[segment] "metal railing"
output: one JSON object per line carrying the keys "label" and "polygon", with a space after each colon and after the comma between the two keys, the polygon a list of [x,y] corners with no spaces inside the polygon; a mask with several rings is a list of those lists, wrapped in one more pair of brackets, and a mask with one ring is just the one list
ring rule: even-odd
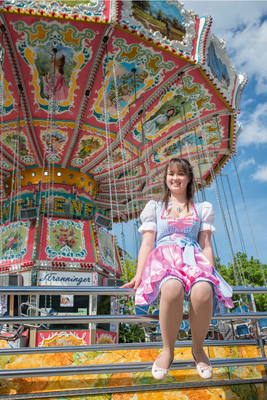
{"label": "metal railing", "polygon": [[[153,364],[153,362],[123,363],[124,362],[116,364],[114,363],[110,364],[86,366],[65,367],[39,368],[28,368],[13,370],[0,370],[0,379],[15,378],[43,377],[46,376],[61,376],[101,374],[120,373],[145,372],[150,371]],[[210,361],[213,368],[234,367],[252,365],[262,365],[267,362],[267,358],[228,359],[214,360]],[[193,369],[195,368],[195,364],[193,360],[182,360],[178,362],[174,361],[169,370],[180,370]]]}
{"label": "metal railing", "polygon": [[[159,322],[159,315],[154,315],[148,314],[146,315],[116,315],[72,316],[55,316],[50,317],[46,316],[30,317],[17,316],[13,317],[10,316],[0,317],[0,325],[4,323],[9,324],[40,324],[38,323],[47,324],[74,324],[81,323],[79,324],[100,323],[127,323],[129,324],[147,322]],[[212,320],[226,320],[237,319],[244,320],[244,318],[258,320],[258,319],[267,318],[267,312],[247,312],[245,313],[230,313],[220,315],[212,318]],[[189,315],[184,313],[183,320],[189,320]]]}
{"label": "metal railing", "polygon": [[[39,286],[35,287],[31,286],[17,286],[13,287],[7,286],[0,286],[0,295],[61,295],[64,291],[64,294],[75,294],[79,293],[79,295],[108,295],[112,296],[135,295],[135,291],[132,289],[122,289],[116,286],[112,287],[94,287],[90,286],[86,287],[56,286]],[[267,294],[267,287],[253,287],[233,286],[233,294]]]}
{"label": "metal railing", "polygon": [[[93,352],[117,351],[115,350],[123,351],[142,350],[157,349],[163,347],[163,342],[149,342],[144,343],[138,342],[140,343],[130,343],[108,344],[100,345],[102,344],[92,345],[88,348],[88,345],[80,345],[78,348],[79,352],[88,352],[88,349]],[[9,348],[1,349],[1,356],[14,355],[22,354],[25,355],[31,354],[62,353],[68,352],[69,353],[73,353],[77,352],[77,346],[59,346],[55,347],[50,347],[16,348]],[[229,340],[225,341],[215,340],[210,340],[204,341],[204,347],[209,347],[213,346],[215,347],[238,346],[247,346],[245,345],[253,346],[257,346],[257,341],[250,339],[245,339],[243,340]],[[186,341],[177,341],[174,347],[181,348],[192,348],[192,343],[191,339]]]}
{"label": "metal railing", "polygon": [[[0,379],[13,378],[73,375],[83,375],[111,373],[143,372],[151,370],[152,362],[140,362],[138,363],[125,363],[98,365],[67,367],[43,368],[29,368],[13,370],[0,370]],[[38,323],[47,324],[53,324],[102,323],[128,323],[158,322],[158,315],[108,315],[100,316],[90,315],[88,316],[56,316],[56,318],[51,316],[37,317],[20,316],[12,317],[10,316],[0,317],[0,324],[34,324]],[[117,287],[64,287],[47,286],[43,287],[0,287],[0,295],[51,295],[70,294],[124,296],[135,295],[134,291],[130,289],[121,289]],[[30,354],[76,352],[123,350],[146,349],[153,349],[162,347],[162,342],[156,342],[152,343],[132,343],[128,344],[52,347],[26,348],[1,349],[1,355],[4,356],[18,354]],[[251,340],[205,341],[204,346],[241,346],[248,345],[259,346],[261,350],[261,357],[256,358],[230,359],[223,359],[211,360],[212,367],[216,368],[236,366],[263,365],[267,372],[267,359],[265,355],[264,344],[264,340],[260,337],[255,340]],[[237,320],[252,319],[258,324],[258,319],[267,318],[267,312],[247,312],[245,313],[229,313],[214,317],[213,319],[230,321],[232,319]],[[267,293],[267,287],[233,287],[234,294],[262,294]],[[172,363],[171,370],[183,370],[196,368],[193,360],[180,360],[182,361]],[[188,340],[176,342],[176,347],[192,347],[192,342]],[[188,320],[188,315],[183,315],[184,320]],[[226,380],[224,384],[229,384],[230,380]],[[261,380],[266,383],[266,377]],[[248,381],[244,379],[244,384]],[[141,386],[139,390],[143,390]],[[159,390],[161,385],[158,385]]]}

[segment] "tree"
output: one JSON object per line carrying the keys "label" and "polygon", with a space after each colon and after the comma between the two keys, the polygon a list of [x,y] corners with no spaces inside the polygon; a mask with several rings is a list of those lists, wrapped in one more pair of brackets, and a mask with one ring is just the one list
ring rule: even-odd
{"label": "tree", "polygon": [[[119,330],[119,343],[123,343],[125,342],[130,343],[139,341],[144,342],[145,340],[144,330],[137,325],[126,324],[122,323],[121,322]],[[126,256],[125,261],[125,269],[126,269],[125,273],[122,277],[125,283],[131,281],[135,275],[137,266],[137,260],[133,260],[130,256]],[[134,310],[133,309],[133,301],[135,301],[130,298],[125,298],[120,302],[121,306],[121,313],[126,314],[133,314]]]}
{"label": "tree", "polygon": [[149,0],[140,1],[138,0],[133,0],[133,7],[136,8],[138,7],[139,8],[144,11],[148,11],[150,8]]}
{"label": "tree", "polygon": [[179,19],[175,18],[173,20],[173,25],[174,29],[178,29],[177,30],[179,29],[179,25],[178,20]]}
{"label": "tree", "polygon": [[163,14],[161,10],[162,9],[159,9],[157,15],[157,19],[158,21],[162,21],[163,19]]}
{"label": "tree", "polygon": [[[221,265],[219,259],[215,259],[216,269],[217,267],[218,271],[227,282],[230,286],[244,285],[243,279],[241,279],[242,271],[243,271],[245,279],[245,284],[248,285],[250,284],[257,287],[264,286],[264,280],[263,273],[267,279],[267,265],[262,263],[260,267],[259,260],[255,259],[252,256],[249,261],[246,254],[238,252],[234,258],[234,263],[227,266]],[[267,295],[264,294],[254,295],[257,310],[262,311],[267,311]],[[238,300],[239,295],[234,295],[232,300]]]}

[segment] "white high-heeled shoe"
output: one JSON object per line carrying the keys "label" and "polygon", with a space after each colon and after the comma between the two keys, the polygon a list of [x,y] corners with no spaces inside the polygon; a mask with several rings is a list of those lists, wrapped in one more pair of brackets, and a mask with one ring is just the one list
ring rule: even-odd
{"label": "white high-heeled shoe", "polygon": [[204,379],[211,379],[213,375],[213,371],[212,367],[207,365],[208,366],[202,366],[198,364],[194,355],[193,350],[194,349],[191,349],[192,355],[194,359],[196,365],[197,371],[200,377]]}
{"label": "white high-heeled shoe", "polygon": [[168,371],[172,364],[173,360],[173,358],[170,364],[168,369],[164,369],[159,367],[156,365],[156,361],[158,360],[161,355],[160,355],[154,363],[152,367],[152,373],[153,377],[157,380],[164,380],[166,377],[168,373]]}

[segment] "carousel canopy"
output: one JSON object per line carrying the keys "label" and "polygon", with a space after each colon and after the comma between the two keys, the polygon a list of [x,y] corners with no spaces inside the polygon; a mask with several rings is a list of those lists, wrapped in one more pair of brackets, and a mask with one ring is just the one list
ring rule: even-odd
{"label": "carousel canopy", "polygon": [[212,20],[209,16],[200,17],[184,9],[179,1],[117,1],[113,0],[71,1],[65,2],[13,0],[0,2],[1,44],[1,165],[2,199],[40,190],[40,184],[53,185],[53,190],[68,191],[70,186],[74,187],[76,195],[90,199],[101,209],[109,209],[126,220],[148,200],[160,196],[162,170],[171,157],[185,157],[193,164],[198,188],[205,187],[236,151],[236,143],[241,127],[236,118],[239,111],[240,95],[246,83],[246,75],[238,75],[228,56],[225,43],[210,32]]}

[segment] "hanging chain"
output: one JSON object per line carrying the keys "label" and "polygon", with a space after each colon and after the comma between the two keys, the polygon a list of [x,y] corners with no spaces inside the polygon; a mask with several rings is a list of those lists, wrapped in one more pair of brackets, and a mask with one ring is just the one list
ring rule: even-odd
{"label": "hanging chain", "polygon": [[[0,71],[1,77],[0,86],[1,84],[0,91],[0,104],[1,126],[1,130],[0,147],[1,145],[0,154],[0,169],[1,167],[0,175],[1,173],[0,177],[1,183],[0,181],[1,189],[0,187],[1,193],[0,192],[1,202],[1,214],[0,219],[1,217],[0,235],[1,267],[0,265],[1,270],[1,274],[4,273],[4,268],[3,263],[4,259],[3,254],[3,240],[2,235],[3,237],[2,231],[4,222],[3,219],[3,207],[2,198],[4,195],[3,169],[3,145],[4,111],[4,75],[3,64],[4,60],[3,45],[3,31],[1,31],[1,36],[0,59]],[[2,306],[2,301],[3,297],[1,295],[1,308]],[[3,285],[3,283],[1,280],[1,285]],[[11,208],[11,203],[10,206]]]}
{"label": "hanging chain", "polygon": [[[116,107],[118,114],[119,137],[120,138],[121,148],[125,153],[126,155],[126,152],[122,135],[121,117],[120,106],[120,102],[118,96],[118,89],[117,80],[116,76],[115,65],[113,65],[114,81],[115,86],[116,102]],[[128,220],[130,224],[129,227],[132,255],[134,258],[134,238],[132,232],[132,226],[130,218],[130,213],[128,201],[128,194],[127,183],[126,179],[124,179],[124,187],[125,191],[126,205]],[[124,178],[125,178],[126,172],[125,163],[127,161],[122,158],[122,163]],[[132,190],[131,186],[130,185],[129,188],[131,198],[132,196],[131,190]]]}
{"label": "hanging chain", "polygon": [[[114,238],[114,222],[113,203],[112,196],[111,175],[111,152],[110,148],[111,144],[111,140],[108,117],[107,108],[107,101],[106,80],[106,75],[104,75],[103,78],[104,101],[105,119],[106,140],[107,142],[107,153],[108,169],[108,173],[109,179],[108,177],[109,186],[110,206],[110,216],[112,223],[112,234]],[[114,242],[114,246],[112,246],[114,258],[115,260],[115,244]],[[112,163],[113,164],[113,160]]]}
{"label": "hanging chain", "polygon": [[232,262],[235,279],[237,283],[239,282],[237,278],[236,272],[234,266],[234,261],[233,250],[230,244],[231,244],[231,239],[228,226],[223,209],[222,202],[218,185],[216,175],[213,170],[213,166],[210,160],[210,156],[207,149],[208,145],[205,143],[206,141],[203,129],[202,122],[200,118],[200,114],[196,102],[195,103],[195,107],[196,107],[199,124],[199,126],[203,141],[206,148],[206,150],[202,145],[202,141],[200,141],[202,149],[203,154],[207,161],[211,172],[212,178],[214,179],[215,187],[215,193],[220,213],[223,223],[224,230],[228,248],[231,262]]}
{"label": "hanging chain", "polygon": [[241,183],[237,169],[235,161],[235,157],[233,157],[234,165],[237,177],[238,180],[241,193],[245,208],[249,224],[251,232],[253,239],[254,244],[258,258],[265,286],[266,286],[266,279],[264,271],[261,263],[259,254],[255,238],[253,230],[249,216],[248,210],[246,204],[244,194],[242,188]]}

